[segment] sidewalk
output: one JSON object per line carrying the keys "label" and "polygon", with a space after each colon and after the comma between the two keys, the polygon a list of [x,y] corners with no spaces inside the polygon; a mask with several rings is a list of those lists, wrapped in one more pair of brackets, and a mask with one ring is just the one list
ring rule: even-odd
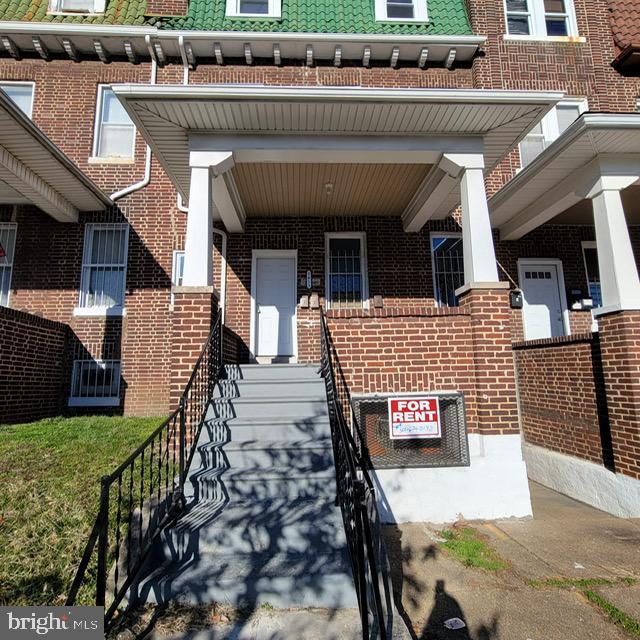
{"label": "sidewalk", "polygon": [[[397,595],[401,594],[401,609],[417,640],[622,640],[631,636],[610,621],[601,608],[591,603],[587,596],[594,593],[636,620],[640,619],[640,520],[621,520],[532,483],[531,488],[535,518],[526,520],[507,520],[473,525],[500,557],[507,561],[509,568],[495,572],[465,567],[438,546],[440,527],[422,524],[410,524],[386,528],[385,536]],[[466,622],[466,628],[452,632],[444,626],[444,620],[457,616]],[[611,585],[595,583],[594,579],[609,581]]]}

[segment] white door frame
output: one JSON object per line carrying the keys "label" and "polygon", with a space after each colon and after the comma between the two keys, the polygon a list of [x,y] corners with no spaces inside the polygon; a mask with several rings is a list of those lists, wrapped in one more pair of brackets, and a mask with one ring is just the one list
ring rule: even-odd
{"label": "white door frame", "polygon": [[251,298],[250,321],[250,355],[252,360],[256,360],[256,341],[257,321],[256,304],[257,292],[256,288],[257,262],[258,258],[294,258],[294,315],[293,320],[294,324],[293,329],[293,356],[296,360],[298,356],[297,313],[297,296],[298,276],[297,261],[298,249],[286,250],[254,249],[252,253],[251,280]]}
{"label": "white door frame", "polygon": [[[562,262],[560,259],[538,258],[519,258],[517,262],[518,268],[518,275],[520,288],[524,293],[524,266],[533,264],[552,265],[556,266],[558,278],[557,283],[560,296],[560,303],[562,308],[563,326],[565,335],[571,335],[570,318],[566,297],[565,284]],[[523,331],[525,331],[525,327],[524,308],[522,309]]]}

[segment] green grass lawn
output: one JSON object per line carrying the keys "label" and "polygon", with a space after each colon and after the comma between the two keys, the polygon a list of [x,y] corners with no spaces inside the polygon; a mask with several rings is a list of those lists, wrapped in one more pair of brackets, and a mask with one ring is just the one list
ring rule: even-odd
{"label": "green grass lawn", "polygon": [[91,416],[71,418],[55,418],[22,425],[0,425],[0,605],[46,605],[63,603],[97,514],[100,477],[113,471],[161,422],[162,418],[134,418]]}

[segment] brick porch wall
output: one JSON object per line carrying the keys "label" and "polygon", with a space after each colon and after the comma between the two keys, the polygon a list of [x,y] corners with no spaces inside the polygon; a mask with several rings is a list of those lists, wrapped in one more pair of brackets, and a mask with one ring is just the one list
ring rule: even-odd
{"label": "brick porch wall", "polygon": [[620,473],[640,480],[640,311],[621,311],[599,317],[598,320],[606,391],[615,470]]}
{"label": "brick porch wall", "polygon": [[26,422],[59,415],[64,408],[66,399],[63,390],[66,384],[65,367],[66,352],[70,331],[67,325],[49,320],[17,310],[0,307],[0,422],[5,424]]}
{"label": "brick porch wall", "polygon": [[521,342],[513,344],[517,371],[521,421],[525,442],[613,468],[612,449],[603,370],[598,334],[584,333],[571,336]]}

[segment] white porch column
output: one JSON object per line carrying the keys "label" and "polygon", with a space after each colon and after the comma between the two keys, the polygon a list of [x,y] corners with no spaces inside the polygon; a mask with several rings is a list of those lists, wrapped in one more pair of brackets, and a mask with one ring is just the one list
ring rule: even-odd
{"label": "white porch column", "polygon": [[495,252],[486,195],[483,171],[484,163],[482,154],[469,154],[458,156],[453,155],[447,156],[454,162],[462,167],[461,178],[461,218],[463,241],[464,269],[465,285],[471,285],[475,283],[494,283],[499,281],[497,269]]}
{"label": "white porch column", "polygon": [[208,287],[213,286],[213,223],[211,178],[210,167],[206,166],[191,166],[191,173],[188,216],[187,222],[183,278],[183,287]]}
{"label": "white porch column", "polygon": [[597,250],[601,282],[602,308],[597,310],[600,313],[619,310],[640,310],[640,281],[631,243],[619,189],[602,189],[592,197]]}

